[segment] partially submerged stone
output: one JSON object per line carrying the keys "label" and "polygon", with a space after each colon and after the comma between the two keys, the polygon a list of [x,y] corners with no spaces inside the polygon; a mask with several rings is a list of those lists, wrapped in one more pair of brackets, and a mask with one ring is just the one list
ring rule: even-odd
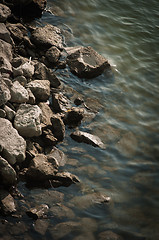
{"label": "partially submerged stone", "polygon": [[8,162],[8,161],[3,158],[0,155],[0,174],[2,181],[3,184],[7,186],[15,185],[17,180],[16,172],[15,171],[12,167]]}
{"label": "partially submerged stone", "polygon": [[54,112],[57,113],[63,112],[67,110],[69,108],[70,108],[68,101],[68,99],[61,93],[52,93],[52,95],[51,104]]}
{"label": "partially submerged stone", "polygon": [[0,22],[5,22],[7,19],[11,14],[11,12],[10,8],[5,5],[1,4],[0,5]]}
{"label": "partially submerged stone", "polygon": [[29,99],[29,95],[27,90],[17,81],[15,81],[10,89],[11,97],[10,101],[16,103],[26,103]]}
{"label": "partially submerged stone", "polygon": [[118,234],[113,232],[109,230],[105,230],[107,231],[104,231],[98,234],[98,239],[101,240],[123,240],[123,238],[119,235]]}
{"label": "partially submerged stone", "polygon": [[51,64],[57,64],[61,55],[61,53],[59,49],[57,47],[53,46],[52,47],[48,49],[45,56],[46,56],[47,61]]}
{"label": "partially submerged stone", "polygon": [[50,95],[50,82],[47,80],[35,80],[30,82],[25,86],[30,89],[36,98],[37,100],[42,101],[47,101],[49,99]]}
{"label": "partially submerged stone", "polygon": [[10,121],[6,119],[0,118],[0,146],[2,149],[2,155],[9,163],[13,165],[14,164],[17,162],[21,162],[25,160],[26,143],[24,139],[20,136],[15,128],[14,129]]}
{"label": "partially submerged stone", "polygon": [[81,143],[81,142],[89,144],[95,147],[105,148],[105,145],[104,144],[99,137],[86,132],[80,131],[76,131],[74,132],[70,134],[72,135],[70,135],[72,139],[76,141]]}
{"label": "partially submerged stone", "polygon": [[15,212],[16,210],[14,200],[13,198],[8,192],[4,190],[0,190],[0,202],[1,210],[4,215],[9,215]]}
{"label": "partially submerged stone", "polygon": [[96,77],[104,72],[105,69],[110,68],[110,65],[106,59],[95,51],[95,50],[90,47],[82,47],[75,49],[75,51],[71,51],[67,58],[67,63],[72,73],[73,73],[79,77],[84,78],[91,78]]}
{"label": "partially submerged stone", "polygon": [[54,135],[58,140],[58,141],[62,141],[64,139],[65,133],[65,126],[62,120],[59,116],[55,115],[51,118],[52,127],[52,131]]}
{"label": "partially submerged stone", "polygon": [[25,104],[21,104],[16,114],[14,121],[14,126],[18,131],[21,136],[28,137],[40,136],[42,134],[41,123],[41,117],[42,113],[40,108],[36,105]]}
{"label": "partially submerged stone", "polygon": [[36,207],[32,208],[26,212],[28,216],[36,220],[40,218],[43,218],[47,213],[49,209],[48,205],[44,204],[42,204]]}
{"label": "partially submerged stone", "polygon": [[73,108],[67,111],[64,119],[65,124],[69,125],[70,126],[76,126],[81,123],[82,120],[84,116],[84,109],[75,107],[73,107]]}
{"label": "partially submerged stone", "polygon": [[55,147],[54,146],[49,154],[47,154],[47,158],[49,162],[54,163],[59,167],[60,166],[64,166],[66,163],[66,157],[64,153],[62,151]]}

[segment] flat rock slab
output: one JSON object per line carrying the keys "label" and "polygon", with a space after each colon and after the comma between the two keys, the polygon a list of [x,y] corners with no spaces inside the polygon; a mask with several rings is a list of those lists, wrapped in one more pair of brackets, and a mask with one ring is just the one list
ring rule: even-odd
{"label": "flat rock slab", "polygon": [[25,86],[30,89],[36,98],[37,100],[42,101],[47,101],[49,99],[50,93],[50,82],[47,80],[36,80],[32,81]]}
{"label": "flat rock slab", "polygon": [[72,139],[78,142],[83,143],[81,142],[89,144],[95,147],[105,148],[105,145],[104,144],[99,137],[86,132],[78,131],[74,131],[76,132],[71,133],[71,135],[70,135]]}
{"label": "flat rock slab", "polygon": [[21,136],[28,137],[40,136],[42,134],[41,123],[42,112],[40,108],[36,105],[25,104],[21,104],[16,114],[14,121],[14,126],[18,131]]}
{"label": "flat rock slab", "polygon": [[105,69],[110,68],[110,65],[107,60],[93,49],[92,48],[88,46],[89,47],[85,47],[75,48],[75,51],[71,50],[70,53],[67,58],[67,63],[70,69],[70,71],[79,77],[84,78],[92,78],[96,77],[104,72]]}
{"label": "flat rock slab", "polygon": [[21,162],[25,160],[26,143],[24,139],[19,135],[17,130],[14,128],[13,127],[10,121],[6,119],[0,118],[0,146],[2,149],[2,155],[10,164],[14,164],[17,162]]}
{"label": "flat rock slab", "polygon": [[32,33],[31,37],[31,41],[36,45],[42,48],[47,48],[47,49],[53,46],[57,47],[58,48],[63,48],[62,39],[61,30],[58,28],[49,24],[44,27],[40,27],[35,29]]}

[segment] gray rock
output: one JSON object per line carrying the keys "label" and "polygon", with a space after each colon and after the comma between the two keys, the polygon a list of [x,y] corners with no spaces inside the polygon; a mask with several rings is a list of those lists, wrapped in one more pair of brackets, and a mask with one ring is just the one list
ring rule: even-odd
{"label": "gray rock", "polygon": [[72,73],[73,73],[79,77],[87,78],[91,78],[96,77],[101,74],[102,74],[105,69],[110,68],[110,65],[106,59],[90,47],[81,47],[69,54],[67,58],[67,63]]}
{"label": "gray rock", "polygon": [[25,77],[30,79],[30,77],[31,79],[34,73],[34,66],[31,62],[28,62],[24,63],[22,66],[21,64],[21,68],[23,72],[23,76],[25,76]]}
{"label": "gray rock", "polygon": [[44,102],[40,102],[38,106],[39,106],[42,112],[42,122],[44,125],[45,126],[51,125],[51,117],[55,116],[54,115],[51,109],[48,104]]}
{"label": "gray rock", "polygon": [[3,184],[8,186],[15,185],[17,180],[16,172],[15,171],[9,163],[5,159],[0,156],[0,174],[2,181]]}
{"label": "gray rock", "polygon": [[0,39],[0,56],[2,56],[6,59],[11,62],[13,57],[12,52],[12,45],[9,43],[5,42],[5,41]]}
{"label": "gray rock", "polygon": [[80,182],[79,178],[75,175],[70,173],[71,172],[58,172],[53,176],[53,180],[55,180],[59,182],[59,186],[70,186],[71,184],[80,183]]}
{"label": "gray rock", "polygon": [[36,98],[37,100],[42,101],[47,101],[49,99],[50,95],[50,82],[47,80],[35,80],[30,82],[25,86],[30,89]]}
{"label": "gray rock", "polygon": [[53,46],[54,46],[58,48],[63,48],[62,39],[61,30],[58,28],[54,26],[47,24],[49,25],[45,25],[47,26],[37,28],[32,32],[31,39],[32,42],[39,47],[44,48],[49,48]]}
{"label": "gray rock", "polygon": [[60,204],[57,204],[53,206],[50,208],[50,212],[53,216],[54,218],[61,219],[66,218],[70,219],[75,217],[75,215],[73,211],[71,211],[73,210],[67,207],[62,204],[58,203]]}
{"label": "gray rock", "polygon": [[41,219],[37,219],[36,222],[35,221],[33,228],[34,226],[34,230],[43,236],[44,236],[47,230],[49,225],[49,221],[47,220]]}
{"label": "gray rock", "polygon": [[55,113],[59,113],[61,112],[68,111],[66,110],[71,108],[71,107],[69,103],[67,98],[61,93],[52,93],[52,104],[51,102],[53,110]]}
{"label": "gray rock", "polygon": [[29,100],[26,102],[29,104],[35,104],[36,100],[36,99],[34,95],[30,89],[28,87],[27,92],[28,90]]}
{"label": "gray rock", "polygon": [[6,113],[5,110],[1,109],[0,110],[0,118],[5,118],[6,117]]}
{"label": "gray rock", "polygon": [[2,156],[12,165],[16,163],[16,162],[20,162],[24,161],[25,158],[26,144],[25,140],[20,136],[15,128],[14,129],[10,121],[6,119],[0,118],[0,145],[2,149]]}
{"label": "gray rock", "polygon": [[23,71],[21,67],[15,68],[13,66],[13,74],[14,78],[19,77],[23,75]]}
{"label": "gray rock", "polygon": [[47,213],[49,209],[48,205],[44,204],[42,204],[36,207],[32,208],[26,212],[28,216],[36,220],[39,218],[40,218],[44,217]]}
{"label": "gray rock", "polygon": [[25,27],[25,26],[20,23],[13,24],[9,23],[8,22],[7,27],[11,34],[11,36],[15,42],[16,41],[21,42],[23,39],[25,35],[26,37],[28,33],[26,28]]}
{"label": "gray rock", "polygon": [[1,56],[0,54],[0,71],[2,75],[6,74],[10,74],[8,75],[10,76],[12,72],[12,67],[9,60],[3,55]]}
{"label": "gray rock", "polygon": [[11,15],[11,12],[10,7],[9,9],[6,5],[0,4],[0,22],[5,22],[10,15]]}
{"label": "gray rock", "polygon": [[4,109],[6,114],[7,119],[11,121],[14,119],[16,112],[12,109],[6,105],[5,105]]}
{"label": "gray rock", "polygon": [[51,118],[52,127],[52,131],[54,135],[58,140],[58,141],[62,141],[64,139],[65,133],[65,126],[62,120],[59,116],[55,115]]}
{"label": "gray rock", "polygon": [[86,132],[78,131],[74,131],[76,132],[71,133],[71,135],[70,135],[72,139],[76,141],[81,143],[81,142],[89,144],[95,147],[105,148],[105,146],[99,137],[88,133]]}
{"label": "gray rock", "polygon": [[104,231],[98,234],[98,239],[101,240],[123,240],[123,238],[117,234],[109,230],[105,231]]}
{"label": "gray rock", "polygon": [[[25,87],[27,83],[27,80],[25,76],[20,75],[16,77],[15,76],[14,81],[18,81],[23,87]],[[14,70],[13,73],[14,75]]]}
{"label": "gray rock", "polygon": [[17,81],[15,81],[10,89],[11,97],[10,101],[16,103],[26,103],[29,99],[28,91]]}
{"label": "gray rock", "polygon": [[47,154],[47,158],[49,162],[54,163],[57,167],[62,166],[64,166],[66,163],[66,157],[64,153],[62,151],[55,147],[54,146],[49,154]]}
{"label": "gray rock", "polygon": [[0,35],[0,39],[4,40],[4,41],[9,43],[12,44],[13,42],[11,38],[10,33],[7,29],[5,24],[4,23],[0,23],[0,30],[1,28]]}
{"label": "gray rock", "polygon": [[39,136],[42,134],[41,123],[41,117],[42,113],[40,108],[36,105],[25,104],[21,104],[16,114],[14,121],[14,126],[18,131],[21,136],[30,137]]}
{"label": "gray rock", "polygon": [[11,96],[10,91],[7,85],[4,80],[1,79],[0,82],[0,106],[1,106],[7,102],[9,99],[10,101]]}
{"label": "gray rock", "polygon": [[57,47],[53,46],[52,47],[48,49],[45,56],[46,56],[47,61],[51,64],[57,64],[61,55],[61,53],[59,49]]}
{"label": "gray rock", "polygon": [[0,190],[0,200],[1,210],[3,214],[8,215],[9,215],[15,212],[16,210],[14,200],[12,196],[6,191],[4,190]]}

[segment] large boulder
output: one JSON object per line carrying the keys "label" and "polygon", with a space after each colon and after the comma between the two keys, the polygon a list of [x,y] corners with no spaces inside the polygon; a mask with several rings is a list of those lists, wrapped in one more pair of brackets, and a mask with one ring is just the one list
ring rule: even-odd
{"label": "large boulder", "polygon": [[10,91],[7,85],[4,80],[1,79],[0,82],[0,106],[4,104],[9,100],[10,100],[11,96]]}
{"label": "large boulder", "polygon": [[0,118],[0,147],[2,150],[2,151],[1,155],[12,165],[16,163],[17,162],[21,162],[25,160],[26,143],[24,139],[20,136],[15,128],[14,129],[10,121],[6,119]]}
{"label": "large boulder", "polygon": [[49,25],[49,24],[44,27],[39,27],[35,29],[32,33],[31,37],[31,41],[36,45],[41,48],[45,48],[48,49],[53,46],[57,47],[58,48],[63,48],[62,39],[61,30],[58,28],[52,25]]}
{"label": "large boulder", "polygon": [[2,180],[2,183],[7,186],[15,185],[16,183],[17,178],[16,173],[15,171],[9,163],[5,159],[0,156],[0,176]]}
{"label": "large boulder", "polygon": [[67,63],[72,73],[73,73],[79,77],[84,78],[91,78],[96,77],[104,72],[105,69],[110,68],[110,65],[106,59],[95,51],[92,47],[88,46],[89,47],[83,47],[77,48],[73,51],[68,51]]}
{"label": "large boulder", "polygon": [[36,98],[37,100],[42,101],[47,101],[49,99],[50,95],[50,82],[47,80],[35,80],[30,82],[25,86],[30,89]]}
{"label": "large boulder", "polygon": [[41,123],[41,119],[42,113],[40,108],[36,105],[25,104],[21,104],[16,114],[14,121],[14,126],[18,131],[21,136],[28,137],[40,136],[42,134]]}
{"label": "large boulder", "polygon": [[10,7],[9,9],[6,5],[0,4],[0,22],[5,22],[10,15],[11,15],[11,12]]}
{"label": "large boulder", "polygon": [[26,103],[29,99],[29,95],[27,90],[17,81],[15,81],[10,89],[11,97],[10,101],[16,103]]}

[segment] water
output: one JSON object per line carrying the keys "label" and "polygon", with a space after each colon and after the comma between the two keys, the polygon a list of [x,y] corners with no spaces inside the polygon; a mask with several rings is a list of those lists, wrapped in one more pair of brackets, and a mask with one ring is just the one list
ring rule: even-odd
{"label": "water", "polygon": [[[159,154],[159,122],[158,118],[159,94],[159,87],[158,83],[159,77],[159,5],[157,0],[148,1],[126,0],[82,0],[78,1],[70,0],[48,0],[48,9],[54,14],[44,13],[40,23],[50,23],[61,28],[65,37],[65,46],[74,46],[78,45],[91,46],[98,52],[108,59],[112,67],[113,74],[100,76],[91,80],[79,79],[66,71],[60,74],[61,80],[68,85],[67,93],[70,86],[79,93],[89,105],[92,101],[99,111],[95,118],[82,124],[80,129],[99,136],[107,146],[106,150],[97,149],[85,144],[79,144],[70,139],[69,134],[71,130],[67,130],[66,138],[59,148],[64,151],[68,159],[65,169],[77,175],[81,181],[81,185],[74,185],[67,188],[56,189],[61,193],[59,201],[73,211],[74,215],[67,220],[82,223],[80,230],[76,229],[61,239],[77,239],[77,236],[82,235],[84,239],[98,239],[101,232],[108,230],[118,233],[128,239],[136,239],[133,234],[137,232],[148,239],[155,240],[159,239],[159,200],[158,181],[159,164],[158,160]],[[53,199],[51,195],[53,190],[34,190],[30,191],[23,189],[24,193],[32,203],[48,203],[51,207]],[[67,217],[60,220],[50,217],[48,229],[42,238],[33,228],[30,236],[34,239],[38,237],[42,239],[58,239],[63,229],[55,236],[52,230],[56,224],[66,221]],[[110,204],[97,204],[91,205],[90,194],[104,194],[110,196],[112,200]],[[41,192],[45,195],[42,199],[38,197]],[[70,88],[70,97],[74,94]]]}

